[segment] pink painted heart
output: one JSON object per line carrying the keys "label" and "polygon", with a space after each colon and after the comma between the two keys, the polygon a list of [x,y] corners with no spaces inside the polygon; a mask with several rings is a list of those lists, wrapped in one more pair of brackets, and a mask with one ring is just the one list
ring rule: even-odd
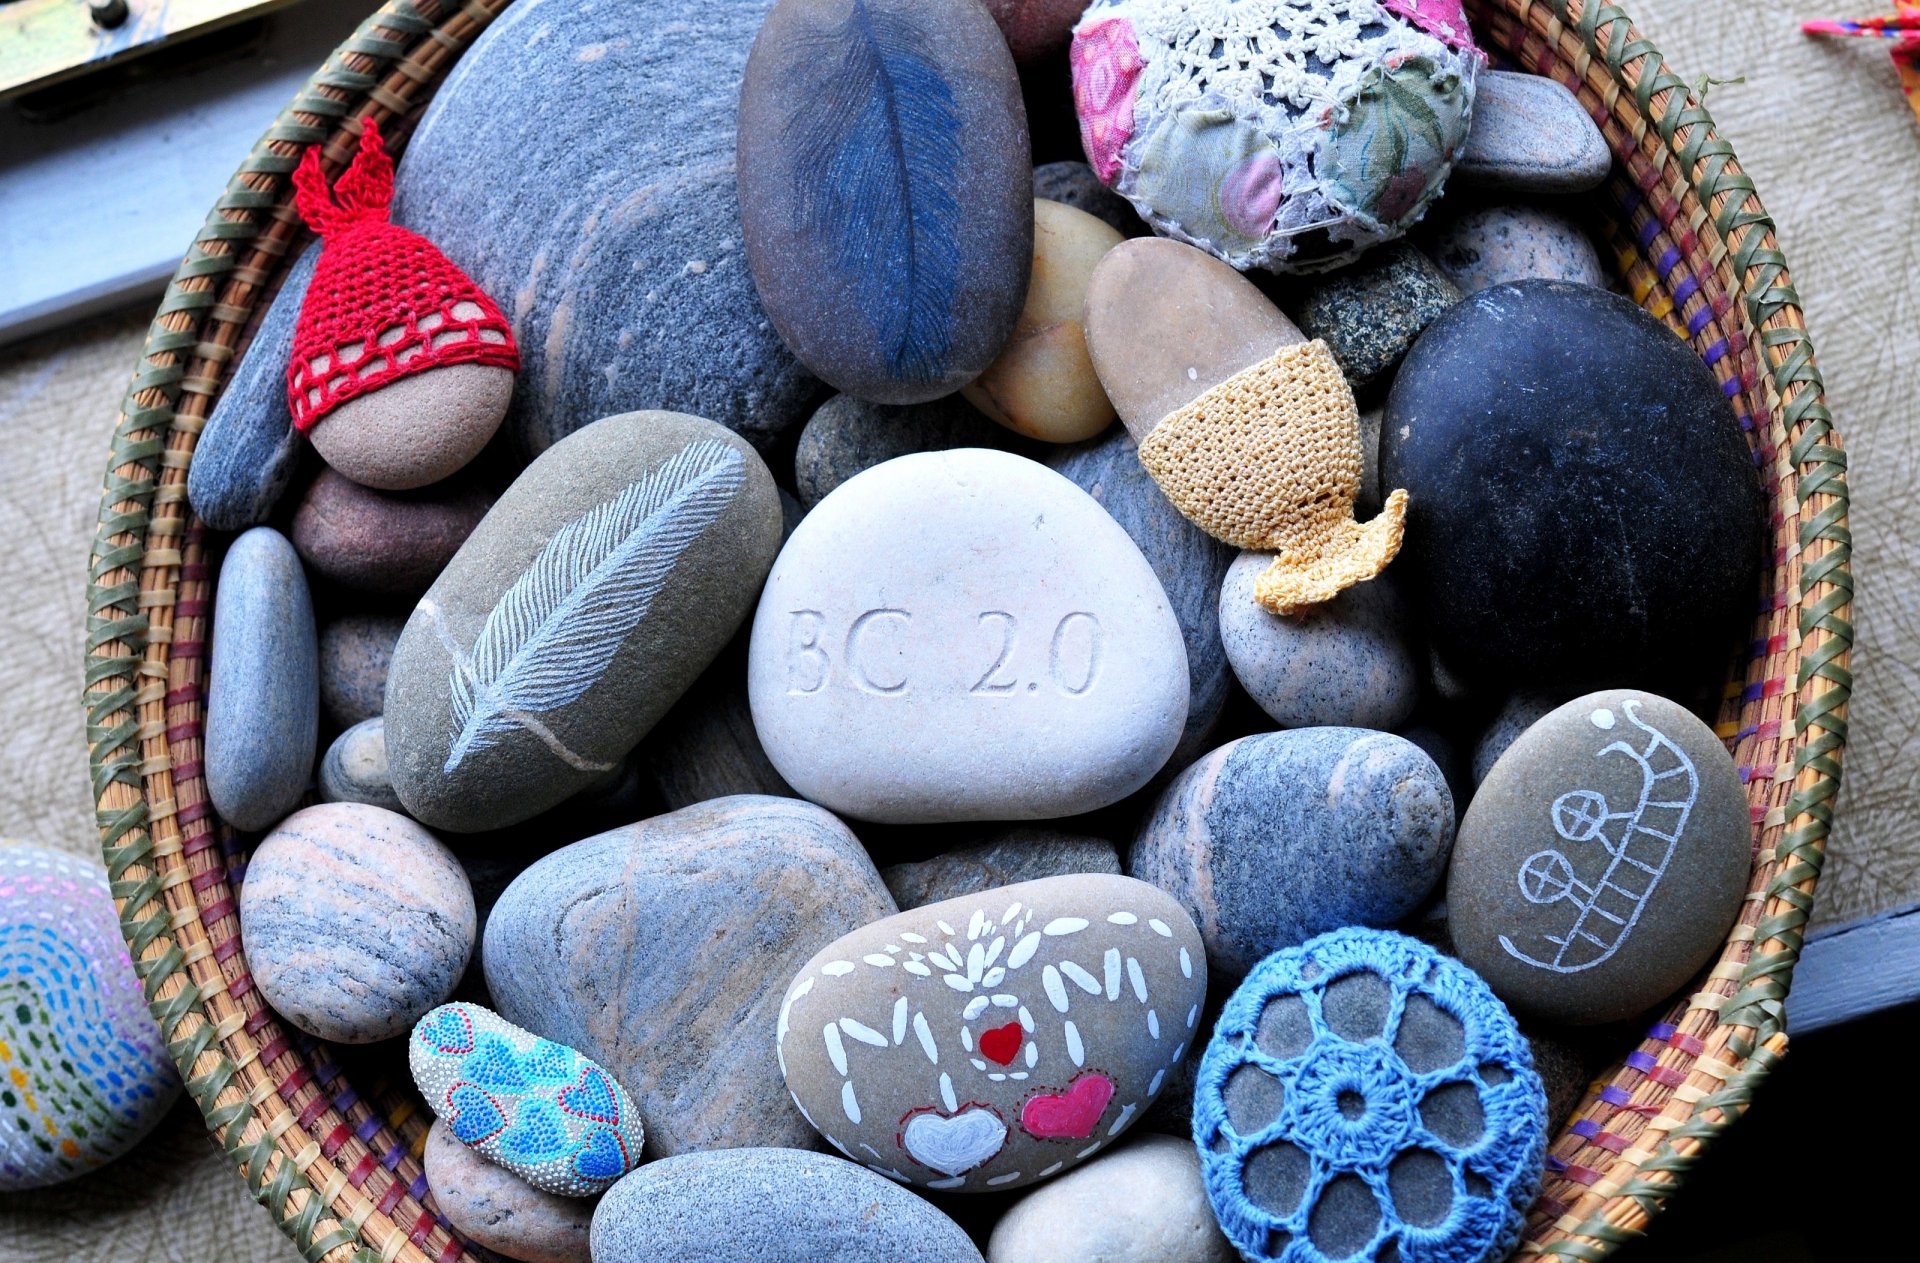
{"label": "pink painted heart", "polygon": [[1042,1139],[1080,1139],[1090,1135],[1113,1096],[1114,1084],[1102,1073],[1088,1072],[1076,1077],[1063,1093],[1035,1095],[1026,1102],[1021,1113],[1021,1124],[1029,1134]]}
{"label": "pink painted heart", "polygon": [[1010,1064],[1018,1053],[1023,1039],[1023,1028],[1017,1020],[980,1034],[977,1046],[984,1057],[1002,1066]]}

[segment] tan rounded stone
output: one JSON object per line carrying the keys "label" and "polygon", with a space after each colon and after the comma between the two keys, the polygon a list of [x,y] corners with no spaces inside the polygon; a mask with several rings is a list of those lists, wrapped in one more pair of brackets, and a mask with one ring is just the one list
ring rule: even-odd
{"label": "tan rounded stone", "polygon": [[1136,440],[1143,439],[1161,419],[1243,370],[1269,357],[1279,347],[1305,341],[1304,336],[1256,286],[1233,268],[1201,250],[1169,239],[1148,237],[1129,240],[1110,250],[1099,262],[1088,285],[1084,323],[1091,360],[1110,401]]}
{"label": "tan rounded stone", "polygon": [[356,483],[381,490],[407,490],[438,482],[458,471],[478,455],[499,428],[513,391],[514,372],[496,365],[457,363],[406,376],[345,402],[326,414],[309,433],[315,448],[327,464]]}
{"label": "tan rounded stone", "polygon": [[543,1192],[455,1139],[444,1121],[435,1120],[427,1136],[423,1159],[426,1176],[437,1206],[454,1229],[477,1244],[523,1263],[583,1263],[589,1256],[589,1230],[597,1200],[562,1196]]}
{"label": "tan rounded stone", "polygon": [[1004,426],[1026,436],[1053,443],[1078,442],[1098,435],[1116,416],[1089,358],[1083,325],[1089,282],[1102,257],[1125,239],[1095,216],[1057,202],[1036,198],[1033,264],[1025,306],[1008,342],[992,365],[961,393],[980,410]]}

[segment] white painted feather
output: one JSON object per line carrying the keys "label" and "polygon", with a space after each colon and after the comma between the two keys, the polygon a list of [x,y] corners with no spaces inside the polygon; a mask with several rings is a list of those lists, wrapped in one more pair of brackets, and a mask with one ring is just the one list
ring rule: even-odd
{"label": "white painted feather", "polygon": [[493,607],[467,658],[456,657],[451,671],[452,717],[457,729],[444,771],[452,774],[469,752],[490,748],[501,735],[579,698],[598,681],[633,628],[643,619],[686,548],[723,512],[744,481],[744,459],[736,449],[716,440],[704,440],[687,446],[653,472],[562,528]]}

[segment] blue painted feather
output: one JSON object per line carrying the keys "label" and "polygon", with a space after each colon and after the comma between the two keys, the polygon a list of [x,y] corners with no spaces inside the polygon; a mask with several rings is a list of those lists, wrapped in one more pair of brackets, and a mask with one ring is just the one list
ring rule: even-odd
{"label": "blue painted feather", "polygon": [[963,154],[954,95],[938,65],[926,55],[922,35],[909,17],[856,0],[845,23],[817,44],[820,65],[828,72],[814,80],[815,100],[797,109],[786,140],[804,180],[801,209],[813,231],[835,245],[835,260],[846,281],[864,295],[894,377],[907,382],[930,383],[944,376],[951,344],[950,327],[960,264],[958,191]]}

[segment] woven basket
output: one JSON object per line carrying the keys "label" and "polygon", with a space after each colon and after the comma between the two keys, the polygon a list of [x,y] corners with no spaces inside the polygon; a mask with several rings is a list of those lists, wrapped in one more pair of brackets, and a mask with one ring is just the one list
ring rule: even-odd
{"label": "woven basket", "polygon": [[[299,233],[287,177],[305,146],[322,142],[333,173],[351,153],[361,116],[409,122],[452,62],[509,0],[392,0],[337,51],[260,141],[208,218],[162,300],[115,429],[90,571],[85,699],[97,817],[125,937],[186,1086],[249,1187],[310,1260],[449,1260],[486,1257],[457,1239],[433,1208],[418,1160],[429,1119],[409,1087],[353,1086],[328,1048],[283,1026],[253,990],[234,906],[245,855],[209,808],[200,759],[211,571],[185,496],[188,463],[242,335]],[[1617,7],[1573,0],[1469,0],[1480,42],[1500,58],[1568,85],[1601,125],[1618,160],[1607,193],[1610,238],[1627,292],[1691,343],[1720,380],[1747,430],[1772,501],[1773,560],[1750,641],[1726,690],[1719,725],[1747,781],[1757,847],[1748,900],[1715,965],[1588,1093],[1550,1149],[1548,1174],[1519,1252],[1594,1261],[1640,1233],[1785,1052],[1784,1005],[1829,830],[1846,732],[1851,589],[1844,462],[1789,272],[1753,187],[1700,104]]]}

